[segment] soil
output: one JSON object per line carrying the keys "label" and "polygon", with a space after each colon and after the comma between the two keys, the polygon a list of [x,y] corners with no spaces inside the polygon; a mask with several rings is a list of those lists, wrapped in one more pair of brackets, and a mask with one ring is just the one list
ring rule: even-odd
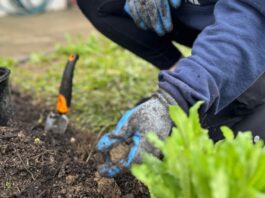
{"label": "soil", "polygon": [[124,143],[123,144],[119,144],[119,145],[115,147],[110,150],[110,155],[111,161],[114,163],[118,163],[121,159],[125,159],[124,158],[129,152],[130,148],[130,144]]}
{"label": "soil", "polygon": [[149,197],[148,191],[142,184],[129,174],[121,175],[113,179],[101,178],[97,172],[97,166],[102,163],[102,159],[100,155],[94,151],[89,160],[87,160],[91,150],[93,150],[96,139],[96,134],[86,131],[78,131],[70,126],[64,135],[53,134],[44,132],[43,127],[43,123],[48,111],[44,108],[37,105],[32,105],[32,97],[21,95],[18,91],[13,91],[14,117],[7,127],[0,127],[0,197],[70,197],[89,197],[98,198],[96,197],[117,198]]}

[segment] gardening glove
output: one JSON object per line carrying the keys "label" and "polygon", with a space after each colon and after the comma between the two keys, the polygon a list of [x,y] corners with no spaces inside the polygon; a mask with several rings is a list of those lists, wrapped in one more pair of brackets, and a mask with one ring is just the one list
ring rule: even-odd
{"label": "gardening glove", "polygon": [[143,29],[150,29],[157,33],[158,35],[162,36],[166,34],[168,32],[172,31],[173,27],[171,15],[170,10],[170,6],[174,8],[178,8],[180,5],[182,0],[126,0],[126,2],[124,8],[127,13],[132,17],[137,26],[138,26]]}
{"label": "gardening glove", "polygon": [[[116,127],[113,131],[102,136],[102,137],[97,144],[97,150],[104,154],[106,163],[100,166],[98,170],[101,176],[109,177],[113,177],[122,172],[129,169],[132,163],[137,163],[141,162],[141,153],[144,152],[152,153],[157,156],[159,156],[160,152],[149,144],[146,138],[146,134],[149,132],[154,132],[162,139],[166,138],[170,133],[172,126],[172,122],[169,116],[168,110],[168,106],[171,105],[176,104],[175,100],[167,93],[160,88],[149,100],[141,104],[126,112],[119,121]],[[110,154],[111,150],[116,148],[122,144],[126,144],[129,148],[127,152],[116,162],[113,162]]]}

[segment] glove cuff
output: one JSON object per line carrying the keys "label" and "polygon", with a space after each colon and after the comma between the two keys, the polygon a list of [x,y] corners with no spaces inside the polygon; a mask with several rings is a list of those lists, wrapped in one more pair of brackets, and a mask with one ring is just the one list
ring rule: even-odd
{"label": "glove cuff", "polygon": [[164,105],[168,106],[172,105],[176,105],[177,103],[175,99],[168,93],[164,90],[160,88],[153,94],[153,97],[157,97]]}

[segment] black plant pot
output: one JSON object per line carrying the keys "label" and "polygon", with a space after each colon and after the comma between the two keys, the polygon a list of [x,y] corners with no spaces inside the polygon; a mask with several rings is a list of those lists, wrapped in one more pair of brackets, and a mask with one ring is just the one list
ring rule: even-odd
{"label": "black plant pot", "polygon": [[0,126],[4,126],[7,125],[8,122],[12,115],[11,99],[9,86],[9,82],[10,70],[6,68],[2,67],[0,67]]}

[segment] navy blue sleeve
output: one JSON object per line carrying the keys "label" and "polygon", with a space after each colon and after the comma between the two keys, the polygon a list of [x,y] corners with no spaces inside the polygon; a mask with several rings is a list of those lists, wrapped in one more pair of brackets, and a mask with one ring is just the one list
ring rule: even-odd
{"label": "navy blue sleeve", "polygon": [[165,90],[172,95],[181,106],[185,109],[200,100],[206,101],[202,109],[204,112],[213,107],[216,113],[220,111],[247,90],[265,71],[265,0],[219,0],[215,7],[214,13],[215,23],[205,28],[196,40],[193,46],[191,56],[182,60],[177,65],[175,72],[166,71],[162,71],[159,76],[159,87]]}

